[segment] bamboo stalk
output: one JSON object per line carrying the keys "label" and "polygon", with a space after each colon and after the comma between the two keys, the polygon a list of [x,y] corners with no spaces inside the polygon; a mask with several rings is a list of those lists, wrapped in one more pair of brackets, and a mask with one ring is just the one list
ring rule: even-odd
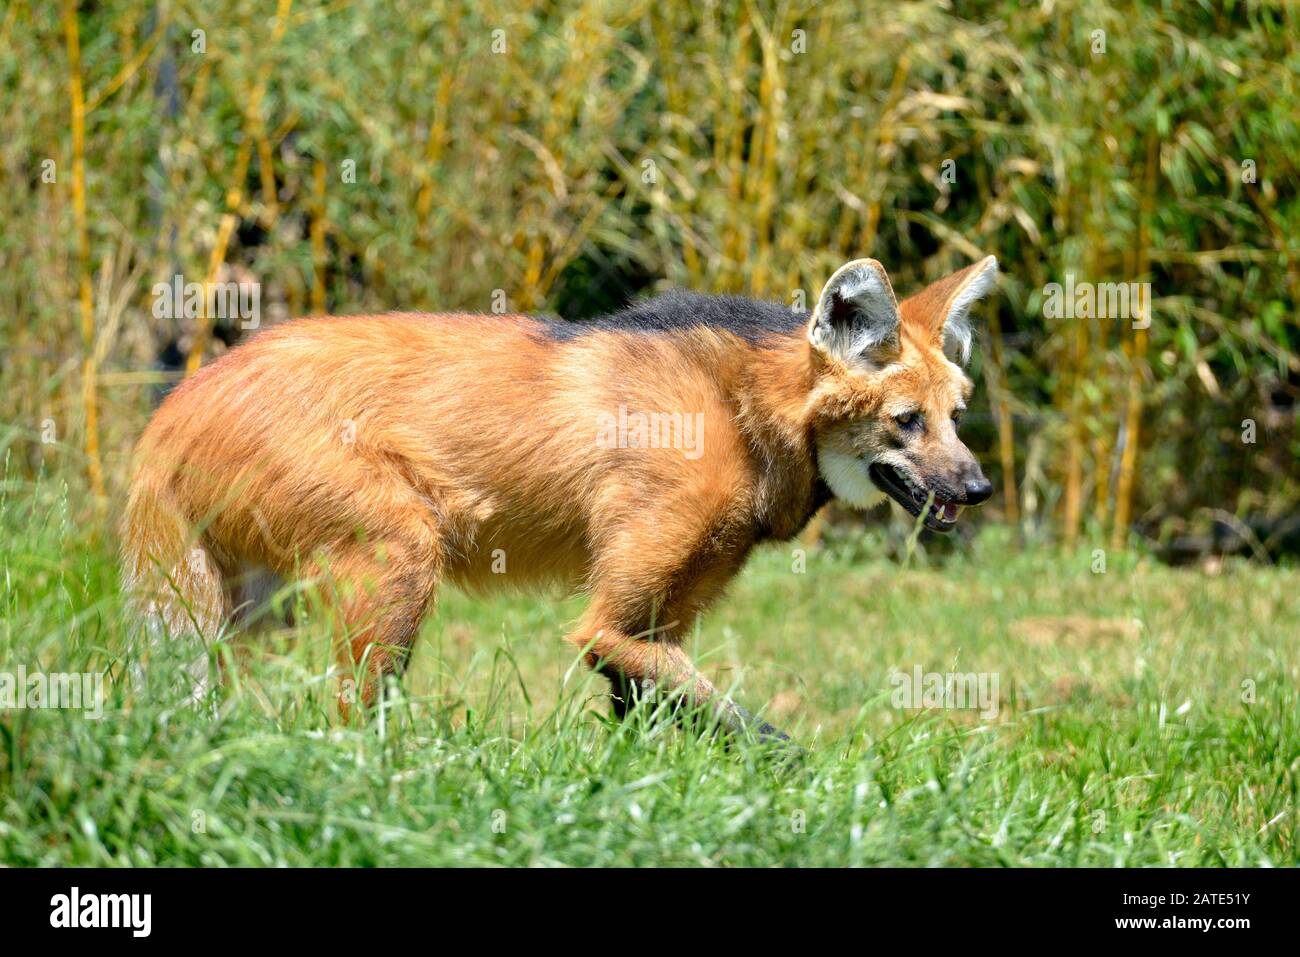
{"label": "bamboo stalk", "polygon": [[[138,51],[133,54],[122,68],[106,85],[87,102],[84,112],[91,113],[125,85],[139,71],[166,33],[171,21],[172,11],[170,7],[166,7],[162,12],[160,21],[151,35]],[[125,36],[130,36],[129,32],[124,31]]]}
{"label": "bamboo stalk", "polygon": [[905,50],[899,58],[886,102],[874,131],[875,135],[866,150],[867,172],[870,199],[867,214],[861,225],[857,249],[850,252],[856,255],[859,249],[864,255],[874,248],[882,212],[881,199],[886,190],[886,174],[882,172],[882,161],[885,150],[894,142],[896,134],[894,113],[905,92],[911,65],[911,55]]}
{"label": "bamboo stalk", "polygon": [[[1141,391],[1146,365],[1148,333],[1146,328],[1138,328],[1133,331],[1129,360],[1128,389],[1125,427],[1126,439],[1122,454],[1117,482],[1115,516],[1111,539],[1112,548],[1118,549],[1126,546],[1132,513],[1132,500],[1137,466],[1141,419],[1143,405]],[[1148,231],[1158,169],[1158,141],[1154,135],[1148,135],[1144,189],[1140,205],[1137,239],[1138,277],[1145,277],[1149,271]],[[1151,317],[1142,317],[1149,323]]]}
{"label": "bamboo stalk", "polygon": [[1117,549],[1125,547],[1131,518],[1133,485],[1136,469],[1140,422],[1142,406],[1141,395],[1142,364],[1145,357],[1147,336],[1146,330],[1139,329],[1134,331],[1131,343],[1126,343],[1126,353],[1129,359],[1129,370],[1125,428],[1125,442],[1121,456],[1119,473],[1117,482],[1115,516],[1111,538],[1111,547]]}
{"label": "bamboo stalk", "polygon": [[[652,28],[661,62],[671,62],[676,49],[676,40],[667,14],[678,12],[677,8],[654,4],[649,9]],[[668,70],[662,77],[668,110],[676,117],[686,118],[690,108],[689,100],[682,82],[682,76],[678,71]],[[682,263],[688,285],[696,285],[703,275],[703,268],[693,235],[689,232],[684,232],[681,238],[681,249]],[[675,141],[678,154],[684,157],[691,153],[691,145],[685,124],[678,121],[675,125]]]}
{"label": "bamboo stalk", "polygon": [[434,190],[433,173],[440,163],[448,135],[448,117],[455,76],[454,70],[447,69],[440,78],[428,131],[428,139],[425,145],[424,162],[420,170],[420,187],[417,196],[416,207],[419,239],[427,248],[430,240],[428,220],[433,208]]}
{"label": "bamboo stalk", "polygon": [[[270,78],[273,62],[271,51],[278,47],[289,25],[292,0],[278,0],[277,10],[268,51],[247,101],[247,109],[243,111],[248,133],[237,155],[235,173],[227,192],[226,211],[219,226],[217,238],[209,260],[206,283],[214,283],[223,264],[230,239],[238,222],[244,203],[243,189],[253,146],[263,139],[261,114],[262,104]],[[186,376],[191,375],[199,369],[211,335],[211,318],[204,312],[200,317],[194,340],[186,362]],[[274,179],[269,168],[270,160],[264,151],[262,158],[261,186],[264,194],[270,193],[269,201],[274,204]]]}
{"label": "bamboo stalk", "polygon": [[264,204],[263,224],[269,230],[273,229],[279,217],[279,206],[274,171],[274,159],[272,147],[267,135],[260,109],[253,122],[254,139],[259,159],[260,187]]}
{"label": "bamboo stalk", "polygon": [[73,160],[72,173],[74,220],[77,239],[78,296],[83,357],[82,374],[82,401],[85,424],[84,448],[91,491],[100,510],[105,506],[105,490],[99,440],[95,350],[95,327],[91,280],[90,255],[87,211],[85,156],[85,127],[86,105],[81,70],[80,42],[76,0],[65,0],[62,19],[65,33],[70,78],[69,82]]}
{"label": "bamboo stalk", "polygon": [[[727,116],[727,125],[723,127],[728,133],[728,154],[725,162],[728,202],[726,206],[727,213],[723,226],[723,259],[719,273],[723,289],[732,290],[736,289],[736,280],[747,250],[748,240],[746,229],[748,213],[743,203],[745,133],[746,129],[743,88],[727,90],[733,108]],[[730,75],[739,86],[749,71],[749,46],[753,30],[747,6],[740,10],[735,39],[735,54]]]}
{"label": "bamboo stalk", "polygon": [[1070,381],[1070,397],[1068,409],[1068,428],[1064,505],[1064,540],[1067,547],[1072,547],[1077,541],[1080,530],[1082,514],[1083,438],[1083,420],[1084,409],[1083,394],[1084,368],[1088,343],[1088,324],[1076,317],[1072,349],[1069,357]]}
{"label": "bamboo stalk", "polygon": [[[251,139],[246,138],[237,155],[235,171],[232,184],[227,193],[227,211],[222,218],[210,257],[205,279],[208,284],[216,282],[230,239],[239,220],[238,212],[243,206],[242,184],[251,158]],[[204,309],[201,313],[186,364],[186,376],[191,375],[199,369],[211,335],[211,319]]]}
{"label": "bamboo stalk", "polygon": [[988,323],[990,346],[990,355],[984,364],[998,437],[1000,466],[1002,472],[1004,505],[1007,522],[1014,528],[1020,528],[1020,515],[1015,467],[1014,427],[1009,406],[1005,372],[1003,340],[999,322],[994,314]]}
{"label": "bamboo stalk", "polygon": [[[754,136],[759,145],[758,156],[752,164],[752,183],[756,208],[755,219],[756,253],[748,285],[751,294],[767,295],[771,261],[771,221],[775,204],[778,133],[781,122],[781,104],[784,94],[776,44],[772,33],[759,16],[753,16],[760,41],[762,58],[759,95],[760,113]],[[776,29],[781,29],[781,22],[778,14]]]}
{"label": "bamboo stalk", "polygon": [[[1094,496],[1097,528],[1104,533],[1109,523],[1112,536],[1114,532],[1114,499],[1118,486],[1118,463],[1122,461],[1127,448],[1127,440],[1130,434],[1127,419],[1130,397],[1130,388],[1127,380],[1132,351],[1128,332],[1121,323],[1119,330],[1121,353],[1125,358],[1116,371],[1109,362],[1103,370],[1103,384],[1111,401],[1109,405],[1115,412],[1114,436],[1117,447],[1112,450],[1108,441],[1109,434],[1104,424],[1099,429],[1094,441],[1096,468],[1096,491]],[[1140,272],[1137,244],[1142,240],[1139,227],[1139,236],[1123,254],[1124,275],[1129,278],[1136,277]],[[1112,485],[1112,472],[1116,472],[1114,485]],[[1123,409],[1118,408],[1123,395]]]}
{"label": "bamboo stalk", "polygon": [[[1076,543],[1081,530],[1084,506],[1084,479],[1089,414],[1093,406],[1084,387],[1089,378],[1088,359],[1092,335],[1092,319],[1075,318],[1071,320],[1076,325],[1071,360],[1072,369],[1067,446],[1064,528],[1064,540],[1068,548]],[[1086,273],[1090,280],[1102,273],[1104,268],[1103,255],[1104,237],[1098,234],[1095,215],[1085,215],[1084,221],[1087,240]],[[1102,206],[1097,195],[1099,185],[1090,170],[1088,208],[1095,210]],[[1104,333],[1099,333],[1098,348],[1105,348]]]}
{"label": "bamboo stalk", "polygon": [[326,256],[325,239],[327,230],[326,209],[326,166],[324,160],[317,158],[313,170],[313,201],[314,207],[310,229],[310,238],[313,267],[311,295],[312,312],[316,315],[322,315],[326,312],[325,279]]}
{"label": "bamboo stalk", "polygon": [[[998,436],[998,453],[1002,476],[1005,521],[1018,533],[1020,527],[1020,514],[1015,467],[1014,426],[1010,409],[1003,338],[996,305],[991,301],[985,308],[990,348],[983,368],[990,396],[990,403]],[[981,206],[988,209],[992,204],[991,188],[986,170],[980,169],[975,173]]]}
{"label": "bamboo stalk", "polygon": [[[269,83],[273,59],[268,55],[264,62],[254,87],[249,97],[245,118],[259,158],[260,186],[266,209],[264,223],[268,229],[273,227],[279,215],[274,173],[274,158],[271,144],[267,137],[264,109],[265,94]],[[279,0],[270,43],[272,49],[278,48],[289,26],[292,0]]]}
{"label": "bamboo stalk", "polygon": [[[847,257],[854,256],[860,251],[853,246],[853,236],[858,224],[860,213],[854,206],[861,207],[862,203],[841,202],[838,206],[838,223],[832,230],[833,237],[830,247],[837,253]],[[857,143],[862,142],[864,138],[862,118],[855,117],[850,120],[848,142]],[[874,164],[874,152],[869,144],[864,149],[863,168],[869,170]],[[870,184],[870,171],[863,173],[862,182]],[[870,246],[864,246],[859,249],[864,255],[870,252]],[[880,123],[887,122],[882,114]]]}
{"label": "bamboo stalk", "polygon": [[1098,528],[1104,529],[1110,520],[1111,472],[1111,463],[1113,452],[1108,442],[1108,435],[1104,428],[1100,428],[1093,442],[1093,457],[1095,470],[1094,479],[1095,487],[1093,499],[1094,503],[1094,516]]}

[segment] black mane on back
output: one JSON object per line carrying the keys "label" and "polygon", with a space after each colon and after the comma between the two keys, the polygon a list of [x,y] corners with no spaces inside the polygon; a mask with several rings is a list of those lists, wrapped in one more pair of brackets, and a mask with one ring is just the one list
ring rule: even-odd
{"label": "black mane on back", "polygon": [[683,291],[671,291],[607,316],[587,321],[573,321],[546,317],[547,335],[554,339],[567,341],[592,332],[605,331],[636,332],[654,335],[704,328],[726,331],[754,345],[776,336],[788,335],[802,328],[808,320],[807,315],[777,303],[760,301],[733,295],[706,295]]}

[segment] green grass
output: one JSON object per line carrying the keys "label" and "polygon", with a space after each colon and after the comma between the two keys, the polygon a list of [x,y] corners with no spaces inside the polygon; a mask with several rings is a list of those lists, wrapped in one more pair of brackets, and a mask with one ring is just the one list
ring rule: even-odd
{"label": "green grass", "polygon": [[[335,686],[313,663],[311,631],[248,657],[207,706],[189,707],[165,654],[155,655],[142,685],[129,677],[136,641],[123,616],[112,539],[73,519],[66,493],[51,482],[32,488],[9,479],[0,508],[0,670],[109,671],[108,701],[101,721],[67,710],[0,711],[0,865],[1293,865],[1296,861],[1300,704],[1297,693],[1300,572],[1228,562],[1218,573],[1168,569],[1136,556],[1111,554],[1105,574],[1093,574],[1091,553],[1016,552],[994,532],[931,568],[849,556],[847,548],[812,550],[800,575],[789,548],[762,552],[697,632],[696,653],[710,675],[795,735],[810,750],[795,764],[776,763],[760,749],[729,749],[644,715],[622,726],[607,718],[601,683],[585,675],[560,637],[582,603],[520,596],[479,600],[448,593],[426,627],[401,700],[370,726],[344,726],[328,717]],[[997,673],[1001,713],[989,721],[968,710],[903,711],[891,705],[890,669]]]}

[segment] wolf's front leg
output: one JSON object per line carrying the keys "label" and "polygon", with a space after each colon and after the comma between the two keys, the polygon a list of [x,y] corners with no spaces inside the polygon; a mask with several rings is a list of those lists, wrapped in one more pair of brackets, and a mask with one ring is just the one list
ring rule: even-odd
{"label": "wolf's front leg", "polygon": [[737,739],[789,741],[788,735],[771,725],[756,718],[720,692],[700,673],[673,633],[672,622],[658,629],[652,627],[630,634],[626,628],[608,624],[609,618],[601,614],[597,601],[580,628],[566,638],[584,650],[586,663],[611,681],[613,712],[624,718],[632,706],[672,698],[675,702],[675,713],[680,719],[689,716],[712,716],[725,733]]}

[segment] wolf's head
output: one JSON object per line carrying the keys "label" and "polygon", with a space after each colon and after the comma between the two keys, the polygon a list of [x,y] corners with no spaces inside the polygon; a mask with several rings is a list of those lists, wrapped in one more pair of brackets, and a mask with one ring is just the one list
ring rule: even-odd
{"label": "wolf's head", "polygon": [[994,286],[997,260],[991,256],[937,282],[899,304],[883,266],[869,258],[848,263],[834,273],[822,291],[808,328],[815,377],[813,422],[820,472],[833,493],[848,504],[867,508],[888,494],[914,516],[925,512],[925,526],[938,531],[952,530],[962,507],[981,504],[991,496],[992,487],[969,450],[958,437],[958,423],[974,386],[955,360],[965,363],[972,343],[968,316],[974,303]]}

